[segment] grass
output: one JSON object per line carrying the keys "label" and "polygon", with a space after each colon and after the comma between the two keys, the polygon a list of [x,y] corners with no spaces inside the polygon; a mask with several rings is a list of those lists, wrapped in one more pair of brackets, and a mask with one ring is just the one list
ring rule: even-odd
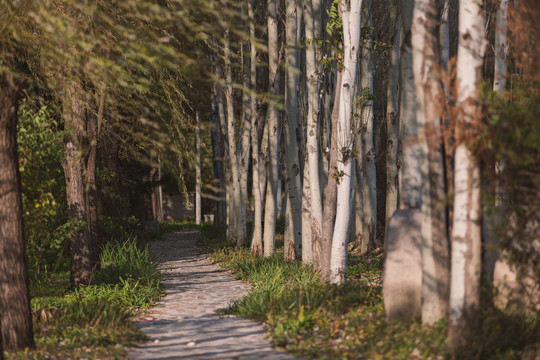
{"label": "grass", "polygon": [[134,314],[151,306],[163,293],[160,283],[160,275],[157,264],[150,255],[148,245],[140,243],[133,239],[126,239],[125,241],[108,243],[103,250],[101,257],[101,269],[94,274],[92,285],[78,287],[74,289],[69,289],[69,272],[54,273],[49,279],[31,285],[32,298],[31,303],[35,313],[53,314],[50,318],[46,318],[34,323],[36,349],[20,352],[6,354],[6,359],[44,359],[49,358],[70,359],[116,359],[125,357],[126,348],[145,338],[131,320]]}
{"label": "grass", "polygon": [[[354,253],[348,256],[348,279],[345,284],[338,286],[322,284],[311,270],[297,262],[289,263],[283,260],[283,250],[279,249],[275,255],[267,259],[255,256],[247,248],[237,249],[220,238],[205,235],[199,246],[215,261],[231,270],[237,278],[248,282],[255,287],[248,295],[230,306],[224,313],[237,315],[266,323],[273,343],[296,355],[308,358],[335,359],[452,359],[446,348],[447,322],[442,320],[433,326],[424,326],[418,321],[409,324],[386,321],[382,296],[382,276],[383,254],[370,254],[362,256]],[[524,315],[503,313],[494,309],[486,302],[481,315],[483,320],[469,346],[456,355],[456,359],[537,359],[540,355],[540,320],[535,314]]]}

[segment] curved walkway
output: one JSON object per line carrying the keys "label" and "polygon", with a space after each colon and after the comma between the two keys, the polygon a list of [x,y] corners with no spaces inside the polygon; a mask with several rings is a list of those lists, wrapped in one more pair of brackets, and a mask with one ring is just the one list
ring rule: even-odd
{"label": "curved walkway", "polygon": [[248,320],[232,316],[219,316],[215,311],[226,307],[233,301],[246,295],[252,287],[237,280],[228,272],[213,264],[200,254],[195,245],[198,235],[198,231],[187,231],[165,235],[163,239],[152,244],[152,250],[159,259],[164,273],[163,282],[167,295],[150,311],[145,320],[136,324],[149,337],[149,341],[128,352],[128,358],[136,360],[141,359],[236,359],[240,360],[257,359],[285,360],[293,357],[272,347],[261,325]]}

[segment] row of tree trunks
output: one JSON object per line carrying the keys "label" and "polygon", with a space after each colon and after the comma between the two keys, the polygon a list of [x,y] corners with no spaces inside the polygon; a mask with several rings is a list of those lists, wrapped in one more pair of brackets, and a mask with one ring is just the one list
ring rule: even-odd
{"label": "row of tree trunks", "polygon": [[[18,103],[20,92],[20,84],[13,76],[4,73],[0,74],[0,322],[1,338],[0,342],[6,350],[21,350],[27,347],[34,348],[34,342],[30,307],[29,284],[26,264],[25,245],[23,226],[23,214],[16,134]],[[2,346],[0,346],[0,355],[2,352]]]}

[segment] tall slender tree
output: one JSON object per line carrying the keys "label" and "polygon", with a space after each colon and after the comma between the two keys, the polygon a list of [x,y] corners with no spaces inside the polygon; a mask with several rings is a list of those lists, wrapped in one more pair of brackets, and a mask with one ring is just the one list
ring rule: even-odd
{"label": "tall slender tree", "polygon": [[335,129],[338,149],[337,170],[337,197],[335,226],[332,241],[330,283],[343,283],[346,270],[347,248],[348,233],[352,210],[351,212],[353,193],[352,174],[354,161],[351,131],[353,101],[356,81],[358,74],[358,57],[360,48],[361,18],[362,0],[341,0],[340,5],[343,22],[343,46],[344,51],[339,108],[339,120]]}
{"label": "tall slender tree", "polygon": [[269,160],[268,165],[267,190],[265,207],[264,236],[263,240],[265,257],[271,256],[275,251],[275,240],[278,194],[279,168],[279,144],[278,140],[279,128],[279,119],[277,107],[275,103],[278,94],[279,84],[278,47],[278,28],[277,7],[276,0],[267,0],[268,52],[269,80],[269,93],[270,99],[268,103],[267,117],[268,147]]}
{"label": "tall slender tree", "polygon": [[306,161],[309,165],[303,171],[309,175],[307,181],[304,179],[304,187],[309,186],[310,208],[309,221],[307,225],[311,230],[311,239],[303,235],[302,258],[304,263],[309,264],[313,263],[313,248],[320,245],[322,235],[322,199],[321,195],[322,185],[320,177],[319,137],[320,95],[319,87],[321,70],[319,61],[320,53],[319,44],[321,40],[322,33],[321,16],[321,0],[304,1],[305,10],[304,15],[304,19],[306,30],[306,79],[308,95],[308,105],[306,151],[307,157]]}
{"label": "tall slender tree", "polygon": [[[369,34],[363,40],[361,50],[360,64],[361,88],[359,91],[361,106],[361,126],[362,164],[363,206],[362,219],[363,217],[361,251],[366,252],[369,246],[374,244],[376,239],[377,209],[376,153],[375,136],[373,97],[374,92],[372,39],[373,35],[371,31],[368,31]],[[363,7],[364,15],[362,18],[362,27],[371,30],[372,20],[372,11],[371,0],[363,0]]]}
{"label": "tall slender tree", "polygon": [[285,114],[284,119],[286,127],[284,128],[286,176],[285,182],[287,187],[287,206],[290,214],[286,222],[285,236],[289,236],[284,243],[289,245],[285,248],[285,258],[289,260],[293,260],[297,257],[301,256],[302,232],[302,199],[301,170],[298,157],[298,148],[300,129],[298,128],[297,111],[298,56],[297,49],[298,4],[296,0],[286,0],[286,38],[285,61]]}
{"label": "tall slender tree", "polygon": [[[480,163],[465,143],[459,143],[455,153],[455,182],[454,211],[452,237],[452,263],[450,305],[451,309],[449,322],[448,343],[451,349],[455,349],[465,345],[473,325],[473,321],[480,306],[481,246],[481,226]],[[464,138],[461,133],[473,124],[481,122],[481,105],[479,101],[479,93],[481,82],[482,67],[486,45],[484,26],[485,22],[484,10],[481,3],[461,0],[459,4],[459,39],[457,65],[458,101],[461,116],[456,138]]]}

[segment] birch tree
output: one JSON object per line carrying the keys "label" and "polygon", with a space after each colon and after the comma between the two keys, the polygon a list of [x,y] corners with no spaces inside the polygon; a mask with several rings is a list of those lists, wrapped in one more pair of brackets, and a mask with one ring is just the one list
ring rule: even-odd
{"label": "birch tree", "polygon": [[254,254],[263,255],[263,231],[262,227],[263,205],[263,197],[264,183],[261,175],[263,164],[261,164],[260,155],[258,130],[258,119],[256,105],[256,65],[257,57],[256,44],[255,21],[253,6],[253,0],[247,0],[249,24],[250,52],[250,79],[249,90],[251,91],[250,102],[251,124],[252,170],[252,189],[254,205],[253,232],[252,243],[251,247]]}
{"label": "birch tree", "polygon": [[[455,154],[455,182],[454,211],[452,237],[452,261],[449,328],[448,337],[449,347],[455,349],[464,345],[471,330],[472,322],[480,305],[481,245],[481,230],[480,165],[479,161],[471,152],[466,144],[462,143],[457,146]],[[461,0],[459,4],[459,37],[457,61],[457,72],[458,94],[457,104],[461,114],[461,123],[457,131],[465,131],[472,123],[481,121],[481,105],[478,98],[481,81],[482,67],[486,44],[484,29],[485,24],[484,11],[481,3]]]}
{"label": "birch tree", "polygon": [[278,135],[279,131],[278,112],[275,102],[278,92],[279,81],[278,58],[278,34],[277,11],[276,0],[267,0],[268,51],[269,83],[269,96],[267,116],[268,148],[269,159],[268,164],[267,189],[265,208],[265,213],[263,241],[264,247],[264,256],[268,257],[274,254],[275,248],[276,215],[277,211],[279,171],[279,148]]}
{"label": "birch tree", "polygon": [[343,23],[343,39],[344,51],[339,108],[339,121],[335,130],[338,147],[337,172],[337,194],[336,217],[332,241],[330,283],[340,283],[344,281],[346,270],[347,248],[347,242],[352,210],[352,201],[353,193],[352,174],[354,161],[351,130],[353,102],[355,85],[358,74],[358,58],[360,43],[360,33],[362,0],[342,0],[340,4]]}
{"label": "birch tree", "polygon": [[306,78],[308,97],[307,131],[306,148],[307,157],[306,161],[308,165],[303,171],[309,175],[303,185],[309,188],[310,208],[309,220],[307,224],[311,231],[311,237],[309,240],[305,234],[302,238],[302,261],[306,264],[311,264],[313,261],[313,248],[320,245],[322,235],[322,206],[320,170],[319,145],[319,127],[320,105],[319,85],[320,81],[320,68],[318,43],[321,41],[322,34],[321,13],[321,0],[308,1],[304,2],[305,6],[304,17],[306,32]]}
{"label": "birch tree", "polygon": [[440,79],[439,28],[439,0],[415,0],[412,29],[413,60],[417,106],[417,117],[419,126],[422,187],[422,321],[427,324],[432,324],[439,319],[447,316],[448,310],[449,282],[449,246],[447,232],[446,210],[444,202],[445,193],[444,161],[442,152],[441,123],[440,113],[444,108],[440,102],[444,97]]}
{"label": "birch tree", "polygon": [[[372,34],[370,30],[368,35],[364,40],[361,48],[360,67],[361,76],[360,87],[361,116],[362,172],[363,177],[362,180],[363,189],[362,236],[361,253],[367,252],[369,244],[375,244],[376,234],[377,212],[377,195],[376,166],[375,162],[376,156],[376,150],[374,138],[373,93],[373,65],[372,42]],[[372,20],[371,0],[364,0],[362,10],[366,12],[362,22],[362,28],[371,29]]]}
{"label": "birch tree", "polygon": [[400,138],[402,150],[401,166],[399,175],[401,187],[399,190],[400,204],[400,208],[405,209],[419,208],[421,204],[421,188],[420,157],[418,139],[418,131],[416,101],[414,72],[413,71],[412,38],[411,34],[412,20],[414,5],[414,1],[401,0],[400,2],[402,25],[403,29],[400,62]]}
{"label": "birch tree", "polygon": [[228,241],[235,243],[238,247],[242,244],[245,238],[245,233],[243,233],[242,218],[242,195],[240,185],[240,172],[238,154],[238,146],[235,134],[233,91],[232,68],[230,49],[230,31],[227,27],[225,31],[224,42],[225,78],[226,86],[225,90],[226,106],[227,110],[226,117],[227,124],[228,164],[230,195],[229,207],[227,212],[229,219],[227,234]]}
{"label": "birch tree", "polygon": [[285,62],[286,67],[285,72],[285,114],[284,118],[285,124],[285,153],[287,197],[287,206],[290,212],[290,216],[286,224],[290,225],[290,230],[285,229],[285,236],[289,235],[292,236],[284,241],[289,245],[285,249],[285,259],[292,260],[301,255],[302,233],[302,198],[301,171],[298,156],[298,142],[297,135],[299,132],[297,118],[297,109],[296,96],[298,72],[297,42],[297,4],[296,0],[286,0],[286,39]]}
{"label": "birch tree", "polygon": [[387,130],[386,143],[387,180],[386,189],[386,218],[385,224],[388,224],[391,216],[397,208],[398,202],[398,159],[397,155],[399,140],[399,95],[398,91],[399,77],[399,51],[401,27],[401,21],[398,15],[398,10],[397,1],[392,0],[390,3],[390,19],[396,22],[393,47],[390,54],[390,61],[387,90],[386,129]]}

